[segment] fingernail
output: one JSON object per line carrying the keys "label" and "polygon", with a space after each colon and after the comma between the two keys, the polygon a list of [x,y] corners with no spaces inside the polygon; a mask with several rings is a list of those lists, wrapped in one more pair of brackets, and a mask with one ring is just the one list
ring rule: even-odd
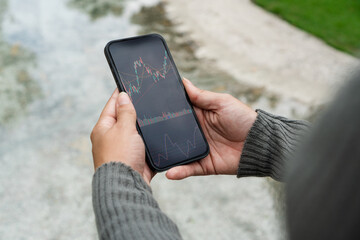
{"label": "fingernail", "polygon": [[129,104],[130,102],[130,100],[128,96],[125,92],[121,92],[119,95],[118,100],[118,104],[121,105]]}

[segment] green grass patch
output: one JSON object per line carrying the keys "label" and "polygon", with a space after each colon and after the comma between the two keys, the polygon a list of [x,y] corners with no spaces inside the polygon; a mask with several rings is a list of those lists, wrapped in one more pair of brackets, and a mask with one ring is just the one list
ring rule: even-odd
{"label": "green grass patch", "polygon": [[258,5],[277,15],[292,24],[314,35],[323,40],[330,45],[340,50],[359,56],[360,50],[360,0],[252,0]]}

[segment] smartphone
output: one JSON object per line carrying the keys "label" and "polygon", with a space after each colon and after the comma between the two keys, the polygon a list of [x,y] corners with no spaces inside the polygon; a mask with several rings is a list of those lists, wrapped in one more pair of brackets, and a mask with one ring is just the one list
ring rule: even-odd
{"label": "smartphone", "polygon": [[191,103],[183,85],[182,81],[166,43],[163,37],[157,34],[151,34],[135,37],[111,41],[105,46],[105,55],[111,69],[119,91],[126,91],[134,106],[137,114],[137,128],[139,133],[142,137],[146,148],[146,160],[151,169],[158,171],[163,171],[175,166],[189,163],[206,157],[209,152],[209,147]]}

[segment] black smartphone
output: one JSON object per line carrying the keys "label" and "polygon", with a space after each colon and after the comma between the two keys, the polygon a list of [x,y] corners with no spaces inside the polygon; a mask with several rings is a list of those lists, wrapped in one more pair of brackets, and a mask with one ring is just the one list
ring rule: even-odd
{"label": "black smartphone", "polygon": [[105,46],[105,55],[112,71],[116,83],[120,91],[126,91],[134,105],[137,115],[137,128],[144,141],[148,164],[153,170],[162,171],[178,165],[186,164],[206,157],[209,151],[209,147],[199,123],[191,103],[187,95],[180,76],[171,55],[166,43],[163,37],[157,34],[151,34],[112,41]]}

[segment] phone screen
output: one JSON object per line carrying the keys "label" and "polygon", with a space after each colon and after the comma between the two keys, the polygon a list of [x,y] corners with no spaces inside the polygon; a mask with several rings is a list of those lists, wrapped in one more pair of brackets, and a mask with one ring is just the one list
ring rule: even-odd
{"label": "phone screen", "polygon": [[196,119],[194,111],[187,98],[179,75],[174,63],[162,38],[156,35],[150,35],[142,37],[116,41],[111,42],[108,46],[108,51],[116,71],[120,79],[122,88],[127,92],[137,112],[137,122],[151,161],[158,170],[165,169],[178,164],[205,157],[208,151],[208,146],[201,129]]}

